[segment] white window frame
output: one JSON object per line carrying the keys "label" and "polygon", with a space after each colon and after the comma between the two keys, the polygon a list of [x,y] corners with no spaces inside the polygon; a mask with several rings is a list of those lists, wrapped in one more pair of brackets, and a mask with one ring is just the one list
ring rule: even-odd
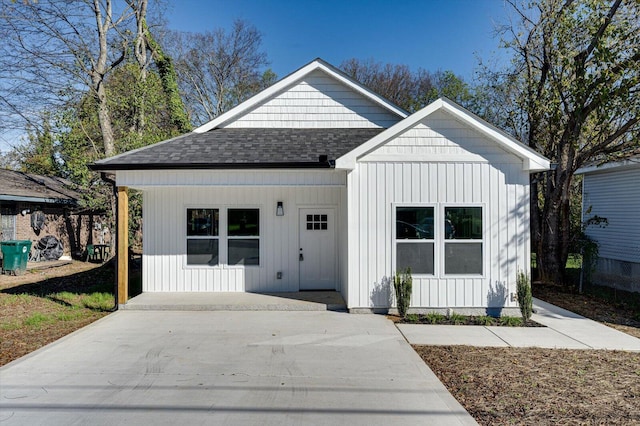
{"label": "white window frame", "polygon": [[[438,247],[438,239],[440,231],[437,226],[439,217],[438,205],[433,203],[392,203],[392,235],[393,241],[391,254],[392,256],[392,270],[397,272],[397,244],[410,242],[413,243],[422,243],[426,244],[431,243],[433,246],[433,274],[412,272],[412,275],[422,277],[433,278],[439,276]],[[397,208],[405,208],[403,207],[426,208],[432,208],[434,217],[434,235],[433,239],[397,239],[397,225],[396,220],[397,214]]]}
{"label": "white window frame", "polygon": [[[261,205],[218,205],[196,204],[183,205],[182,227],[184,246],[183,269],[233,269],[262,268],[264,256],[264,252],[262,239],[262,235],[264,228],[263,209]],[[187,209],[217,209],[219,212],[219,234],[217,237],[202,236],[197,237],[187,236],[186,230],[185,226],[187,222]],[[232,237],[228,236],[228,213],[229,209],[254,209],[258,210],[259,219],[259,236],[255,237],[246,237],[242,236]],[[228,243],[229,239],[259,239],[259,265],[228,265]],[[187,264],[187,240],[192,238],[207,239],[218,238],[218,265],[192,264]]]}
{"label": "white window frame", "polygon": [[[184,211],[183,226],[187,224],[188,218],[188,210],[218,210],[218,236],[189,236],[185,229],[184,262],[186,268],[219,268],[222,264],[222,249],[221,245],[222,237],[222,209],[218,207],[204,206],[185,206]],[[189,264],[187,252],[188,244],[188,240],[212,240],[214,239],[218,241],[218,262],[216,265],[200,264]]]}
{"label": "white window frame", "polygon": [[[263,227],[262,210],[259,206],[237,206],[226,206],[225,211],[225,267],[232,269],[235,268],[258,268],[262,266],[263,255],[262,233],[264,229]],[[228,236],[228,214],[229,210],[258,210],[258,236]],[[259,261],[257,265],[229,264],[228,261],[228,242],[231,240],[245,240],[248,239],[253,239],[258,240],[259,254]]]}
{"label": "white window frame", "polygon": [[[439,247],[441,255],[439,260],[441,273],[441,278],[484,278],[487,272],[486,255],[486,238],[487,234],[486,205],[482,203],[440,203],[439,213],[441,218],[439,225],[441,237]],[[444,233],[444,225],[446,218],[445,208],[481,208],[482,228],[482,239],[446,239]],[[473,243],[482,245],[481,256],[482,272],[479,274],[474,273],[466,274],[446,274],[445,256],[446,244],[458,244],[460,243]]]}

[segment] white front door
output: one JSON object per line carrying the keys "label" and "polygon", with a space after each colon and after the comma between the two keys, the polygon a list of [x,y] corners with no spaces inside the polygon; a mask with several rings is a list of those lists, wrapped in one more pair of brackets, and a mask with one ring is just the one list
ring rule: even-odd
{"label": "white front door", "polygon": [[299,225],[300,229],[299,236],[300,241],[299,250],[300,278],[300,290],[336,290],[336,225],[334,209],[326,208],[316,208],[314,209],[300,209]]}

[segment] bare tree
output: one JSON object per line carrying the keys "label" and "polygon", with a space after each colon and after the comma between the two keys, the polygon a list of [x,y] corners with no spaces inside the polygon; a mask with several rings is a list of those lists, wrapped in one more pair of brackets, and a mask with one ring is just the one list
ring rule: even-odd
{"label": "bare tree", "polygon": [[504,122],[510,123],[523,140],[557,164],[557,168],[545,176],[534,176],[532,182],[532,203],[532,226],[538,267],[542,280],[564,283],[564,272],[572,240],[571,211],[572,191],[576,169],[590,163],[624,158],[640,154],[640,3],[635,0],[543,0],[532,4],[517,0],[507,0],[517,18],[504,29],[505,44],[513,51],[513,68],[500,78],[507,109],[502,111],[507,117]]}
{"label": "bare tree", "polygon": [[406,65],[398,64],[383,64],[372,59],[364,60],[353,58],[342,62],[340,68],[347,74],[374,91],[408,111],[413,112],[425,106],[441,96],[445,96],[467,107],[472,106],[474,98],[471,88],[466,84],[462,78],[457,76],[451,71],[437,71],[433,73],[420,68],[414,72]]}
{"label": "bare tree", "polygon": [[[0,68],[3,74],[0,86],[0,115],[16,127],[23,127],[25,122],[37,129],[39,112],[70,102],[77,102],[84,92],[89,91],[96,101],[104,155],[109,156],[115,154],[115,141],[104,81],[110,72],[125,59],[130,41],[127,28],[131,27],[136,14],[144,13],[142,6],[146,7],[146,1],[140,1],[135,4],[118,4],[114,13],[113,0],[40,0],[36,2],[0,2],[0,32],[3,36],[3,41],[0,45]],[[136,46],[136,55],[143,51]]]}
{"label": "bare tree", "polygon": [[229,32],[222,29],[204,33],[172,33],[166,36],[166,44],[170,44],[179,79],[179,85],[191,117],[193,124],[201,124],[214,118],[261,89],[262,75],[260,69],[268,64],[266,53],[261,50],[261,35],[255,27],[242,20],[236,20]]}

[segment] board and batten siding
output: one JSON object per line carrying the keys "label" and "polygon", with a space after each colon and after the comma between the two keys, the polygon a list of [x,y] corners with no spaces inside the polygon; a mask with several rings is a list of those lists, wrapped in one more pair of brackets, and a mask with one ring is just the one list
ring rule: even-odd
{"label": "board and batten siding", "polygon": [[[337,236],[346,234],[346,221],[340,215],[346,194],[345,171],[328,170],[324,171],[243,171],[239,177],[232,171],[135,171],[119,172],[117,184],[143,190],[143,292],[263,292],[298,291],[299,285],[299,233],[298,208],[331,207],[335,209],[338,229]],[[219,265],[214,267],[186,265],[186,208],[242,208],[260,208],[260,266]],[[341,284],[346,278],[346,266],[342,264],[346,256],[343,246],[338,245],[336,290],[347,292]],[[286,215],[279,217],[275,215],[277,201],[283,201]],[[278,271],[282,272],[282,279],[275,278]]]}
{"label": "board and batten siding", "polygon": [[[483,210],[483,276],[445,276],[439,252],[445,241],[436,234],[435,248],[436,276],[414,275],[411,308],[473,308],[489,306],[492,295],[501,294],[504,298],[504,307],[516,307],[509,296],[516,291],[515,280],[518,269],[528,271],[530,264],[529,206],[529,174],[522,169],[522,160],[496,147],[496,144],[440,111],[357,161],[356,168],[347,177],[349,220],[349,281],[351,290],[348,301],[349,307],[388,308],[393,276],[395,270],[394,209],[396,205],[433,205],[436,210],[436,220],[442,219],[444,206],[481,206]],[[491,306],[500,307],[492,301]]]}
{"label": "board and batten siding", "polygon": [[230,128],[377,128],[387,128],[398,122],[400,118],[361,94],[342,84],[322,71],[317,70],[310,73],[297,83],[229,123],[219,126]]}
{"label": "board and batten siding", "polygon": [[640,201],[640,164],[632,168],[611,169],[600,173],[585,174],[583,182],[583,220],[587,220],[592,217],[597,216],[607,219],[608,225],[602,227],[595,225],[587,227],[585,231],[587,235],[597,241],[599,245],[598,257],[628,262],[640,263],[640,227],[639,223]]}

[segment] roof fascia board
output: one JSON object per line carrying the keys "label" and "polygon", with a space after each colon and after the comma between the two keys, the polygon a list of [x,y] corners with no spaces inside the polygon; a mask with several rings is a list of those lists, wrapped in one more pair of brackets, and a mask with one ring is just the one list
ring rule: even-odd
{"label": "roof fascia board", "polygon": [[204,133],[232,120],[247,111],[265,101],[276,94],[291,86],[312,72],[319,69],[323,71],[342,83],[376,103],[396,114],[402,118],[408,117],[408,113],[370,90],[340,71],[324,61],[318,58],[294,72],[235,107],[212,120],[204,124],[193,130],[196,133]]}
{"label": "roof fascia board", "polygon": [[491,139],[497,142],[500,146],[523,160],[523,170],[533,172],[548,170],[550,166],[549,160],[488,123],[465,109],[445,98],[440,98],[422,109],[381,133],[366,143],[358,147],[336,160],[336,168],[353,169],[357,160],[376,149],[382,144],[406,130],[414,126],[437,110],[444,110],[464,123],[477,130]]}
{"label": "roof fascia board", "polygon": [[628,159],[619,161],[603,163],[604,164],[595,164],[579,168],[575,173],[580,175],[603,172],[610,171],[614,169],[625,169],[629,168],[640,167],[640,158],[633,159]]}

